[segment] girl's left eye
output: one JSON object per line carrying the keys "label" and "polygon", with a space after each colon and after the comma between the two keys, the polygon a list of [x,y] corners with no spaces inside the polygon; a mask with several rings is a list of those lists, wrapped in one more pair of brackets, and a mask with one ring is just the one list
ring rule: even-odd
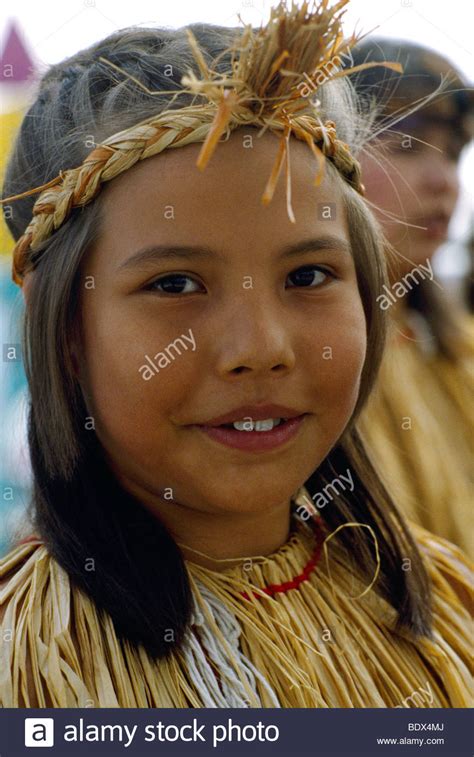
{"label": "girl's left eye", "polygon": [[313,265],[309,265],[300,268],[288,275],[288,279],[297,287],[315,288],[324,283],[328,276],[332,276],[329,271]]}

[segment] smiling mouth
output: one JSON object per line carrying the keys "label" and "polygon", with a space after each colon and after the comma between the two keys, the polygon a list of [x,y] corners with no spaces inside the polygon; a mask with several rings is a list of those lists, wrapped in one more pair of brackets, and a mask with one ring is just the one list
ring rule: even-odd
{"label": "smiling mouth", "polygon": [[249,452],[261,452],[283,446],[297,435],[305,420],[307,413],[290,419],[278,418],[271,418],[259,421],[254,421],[247,419],[217,426],[208,426],[202,425],[194,426],[213,440],[225,446]]}

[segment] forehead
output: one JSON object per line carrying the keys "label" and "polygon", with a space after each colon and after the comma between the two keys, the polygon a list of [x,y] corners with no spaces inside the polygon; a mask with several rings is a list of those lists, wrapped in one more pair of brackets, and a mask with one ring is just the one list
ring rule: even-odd
{"label": "forehead", "polygon": [[280,247],[304,236],[337,234],[347,239],[340,181],[326,170],[320,187],[313,185],[318,163],[307,145],[294,138],[290,139],[291,197],[296,224],[288,219],[285,169],[284,165],[272,201],[267,207],[262,204],[261,198],[273,168],[280,142],[278,137],[268,132],[258,139],[256,129],[236,129],[227,141],[219,143],[208,165],[202,172],[195,166],[202,144],[194,144],[179,148],[166,150],[161,154],[144,160],[111,181],[103,191],[99,246],[107,249],[108,260],[119,263],[133,248],[154,243],[190,244],[190,241],[233,250],[246,246]]}

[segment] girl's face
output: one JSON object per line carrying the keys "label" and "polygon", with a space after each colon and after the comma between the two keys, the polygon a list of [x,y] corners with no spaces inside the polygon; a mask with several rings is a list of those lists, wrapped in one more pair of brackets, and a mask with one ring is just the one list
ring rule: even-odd
{"label": "girl's face", "polygon": [[[354,410],[366,351],[366,325],[350,248],[339,183],[327,175],[319,189],[311,185],[317,167],[306,145],[291,139],[292,203],[296,218],[294,225],[287,217],[285,184],[283,175],[271,204],[264,208],[260,199],[274,162],[279,139],[268,133],[259,139],[252,129],[234,132],[228,141],[220,144],[203,173],[194,166],[201,144],[186,146],[143,161],[110,183],[103,191],[103,217],[100,237],[83,264],[81,293],[83,354],[79,361],[80,379],[97,434],[113,469],[123,486],[163,518],[176,501],[200,513],[257,513],[285,504],[318,466],[341,435]],[[287,410],[270,409],[263,417],[302,416],[277,444],[275,432],[236,430],[228,443],[222,440],[224,432],[209,432],[208,426],[225,414],[245,421],[248,429],[257,405],[283,405]]]}
{"label": "girl's face", "polygon": [[385,235],[394,247],[409,260],[399,260],[400,272],[404,273],[430,258],[447,236],[449,222],[457,200],[459,189],[457,166],[462,145],[448,126],[426,121],[409,131],[412,136],[400,133],[382,137],[383,151],[380,156],[368,155],[362,159],[363,174],[368,199],[383,211],[388,211],[397,221],[382,212],[378,213]]}

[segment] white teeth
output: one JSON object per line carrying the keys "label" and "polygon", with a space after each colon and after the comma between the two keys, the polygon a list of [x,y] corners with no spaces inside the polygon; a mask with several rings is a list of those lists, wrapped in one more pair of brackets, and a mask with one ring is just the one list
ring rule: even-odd
{"label": "white teeth", "polygon": [[268,431],[272,430],[274,426],[275,426],[279,423],[279,419],[268,419],[256,421],[255,426],[255,431]]}
{"label": "white teeth", "polygon": [[237,421],[232,424],[235,429],[241,431],[270,431],[281,422],[281,418],[275,419],[269,419],[254,421],[247,419],[243,421]]}
{"label": "white teeth", "polygon": [[251,431],[254,429],[254,425],[252,421],[250,420],[246,420],[244,421],[239,421],[235,422],[232,424],[235,429],[241,431]]}

